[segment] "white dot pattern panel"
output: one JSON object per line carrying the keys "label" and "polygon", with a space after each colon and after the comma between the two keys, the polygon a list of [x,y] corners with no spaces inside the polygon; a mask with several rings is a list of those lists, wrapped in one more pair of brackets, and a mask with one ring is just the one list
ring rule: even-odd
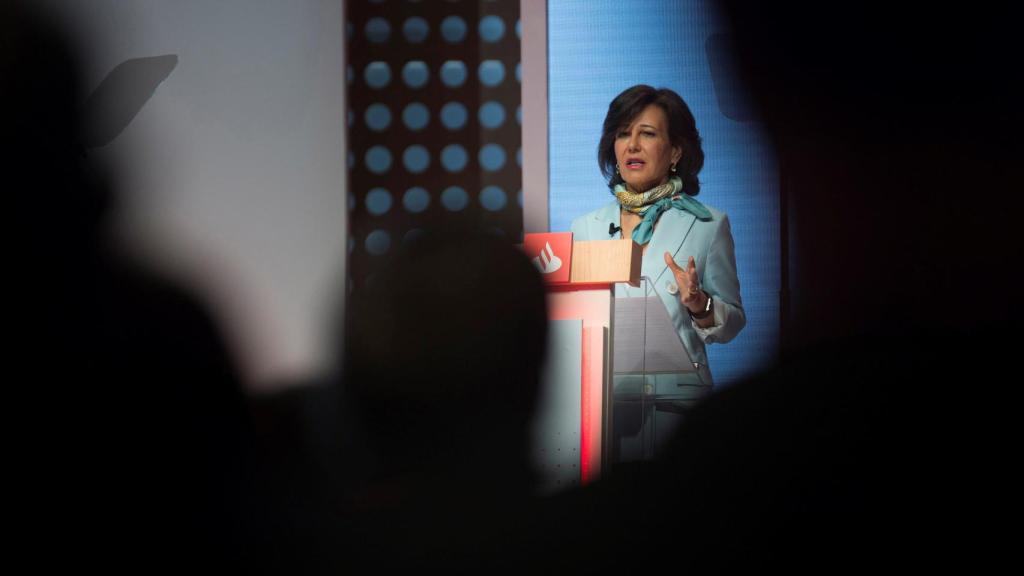
{"label": "white dot pattern panel", "polygon": [[453,218],[473,220],[517,243],[522,237],[522,210],[517,191],[521,189],[520,23],[518,2],[428,2],[355,0],[346,2],[349,64],[347,70],[349,117],[349,189],[353,195],[348,222],[353,236],[349,272],[358,291],[383,259],[414,230],[423,230]]}

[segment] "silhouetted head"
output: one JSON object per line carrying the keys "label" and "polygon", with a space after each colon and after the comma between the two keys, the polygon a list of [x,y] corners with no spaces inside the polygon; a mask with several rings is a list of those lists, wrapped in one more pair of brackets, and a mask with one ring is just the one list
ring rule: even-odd
{"label": "silhouetted head", "polygon": [[0,138],[4,169],[1,176],[6,194],[13,203],[14,229],[26,261],[34,257],[48,259],[51,267],[72,248],[78,248],[94,235],[106,207],[106,199],[85,169],[84,152],[80,139],[82,95],[78,63],[62,30],[34,8],[23,2],[3,2],[0,6],[0,107],[3,128]]}
{"label": "silhouetted head", "polygon": [[404,466],[436,459],[469,458],[483,466],[521,459],[527,440],[527,427],[538,396],[539,375],[546,345],[547,320],[544,288],[539,275],[522,252],[503,239],[474,229],[430,230],[401,248],[374,278],[369,288],[350,301],[346,384],[373,442],[386,459]]}
{"label": "silhouetted head", "polygon": [[[1005,192],[1019,189],[1019,134],[1022,128],[1020,83],[1010,81],[1020,43],[1011,6],[964,6],[957,9],[870,1],[836,7],[805,0],[766,3],[747,0],[729,0],[724,3],[735,37],[737,63],[779,157],[781,198],[790,267],[788,338],[798,346],[820,338],[833,338],[896,323],[918,323],[977,328],[981,324],[1002,323],[1019,300],[1019,288],[1010,281],[1006,263],[1020,260],[1007,233],[1017,225],[1019,195]],[[996,314],[982,314],[979,300],[1001,303]]]}
{"label": "silhouetted head", "polygon": [[3,44],[0,53],[0,73],[5,81],[0,86],[0,112],[4,117],[3,137],[6,146],[17,145],[12,151],[23,148],[25,156],[45,153],[71,155],[79,127],[78,110],[80,103],[80,88],[77,63],[73,57],[65,36],[57,27],[21,2],[4,2],[0,7],[0,40]]}

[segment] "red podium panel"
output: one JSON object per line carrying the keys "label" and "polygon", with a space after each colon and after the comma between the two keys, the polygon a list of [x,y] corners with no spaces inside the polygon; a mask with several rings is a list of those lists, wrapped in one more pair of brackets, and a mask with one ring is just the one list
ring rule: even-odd
{"label": "red podium panel", "polygon": [[[614,284],[618,282],[639,283],[641,248],[630,240],[619,240],[573,243],[571,233],[549,233],[545,234],[526,234],[523,249],[544,276],[549,286],[548,295],[549,319],[554,320],[582,320],[583,332],[580,392],[580,483],[587,484],[600,478],[606,457],[610,385],[612,370],[611,340],[614,299]],[[558,385],[576,385],[561,381]]]}
{"label": "red podium panel", "polygon": [[588,287],[575,290],[551,290],[548,295],[549,318],[553,320],[582,319],[583,323],[582,364],[580,388],[581,400],[581,422],[580,457],[581,483],[586,484],[600,478],[604,453],[605,389],[611,372],[609,346],[613,313],[612,304],[613,296],[611,288],[607,287]]}

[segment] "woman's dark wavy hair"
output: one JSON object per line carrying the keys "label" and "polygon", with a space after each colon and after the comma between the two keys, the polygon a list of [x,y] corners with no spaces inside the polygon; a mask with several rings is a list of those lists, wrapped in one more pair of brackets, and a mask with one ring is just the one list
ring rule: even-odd
{"label": "woman's dark wavy hair", "polygon": [[701,139],[696,127],[694,116],[687,105],[677,93],[667,88],[657,89],[647,85],[636,85],[625,90],[611,102],[604,122],[602,135],[598,149],[598,159],[601,172],[607,178],[611,189],[624,180],[616,170],[615,142],[618,132],[629,125],[648,105],[655,104],[662,108],[668,118],[669,138],[673,145],[678,147],[683,151],[675,173],[682,179],[682,191],[691,196],[699,194],[700,184],[697,175],[704,164],[704,154],[701,147]]}

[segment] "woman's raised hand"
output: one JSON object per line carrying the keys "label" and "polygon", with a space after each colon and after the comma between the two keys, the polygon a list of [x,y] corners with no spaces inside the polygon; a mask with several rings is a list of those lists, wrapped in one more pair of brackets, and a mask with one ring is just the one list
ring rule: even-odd
{"label": "woman's raised hand", "polygon": [[669,252],[664,252],[664,261],[674,275],[682,304],[693,313],[701,313],[707,304],[707,296],[701,289],[693,256],[689,257],[687,268],[685,269],[677,265]]}

